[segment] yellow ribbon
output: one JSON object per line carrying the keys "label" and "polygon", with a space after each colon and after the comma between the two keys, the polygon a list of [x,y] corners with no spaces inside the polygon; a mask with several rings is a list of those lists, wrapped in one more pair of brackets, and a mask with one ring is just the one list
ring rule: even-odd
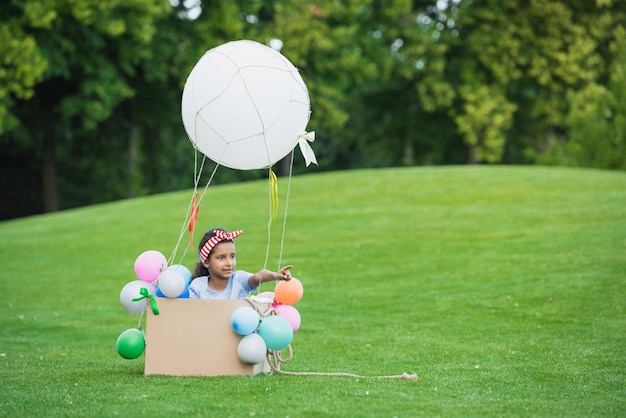
{"label": "yellow ribbon", "polygon": [[279,200],[278,195],[278,190],[277,177],[275,173],[270,169],[269,174],[270,185],[271,203],[271,217],[269,222],[269,226],[276,218],[278,213]]}

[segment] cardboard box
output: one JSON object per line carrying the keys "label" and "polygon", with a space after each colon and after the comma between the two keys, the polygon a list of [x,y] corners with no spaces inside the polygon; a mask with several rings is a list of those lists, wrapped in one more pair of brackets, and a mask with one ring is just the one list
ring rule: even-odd
{"label": "cardboard box", "polygon": [[[245,364],[238,359],[237,346],[242,337],[233,331],[230,320],[232,313],[241,306],[251,306],[246,300],[212,300],[156,298],[160,315],[156,315],[148,308],[146,323],[145,375],[202,376],[241,375],[255,375],[263,371],[268,371],[266,360],[258,365]],[[260,307],[262,313],[268,308],[266,304]]]}

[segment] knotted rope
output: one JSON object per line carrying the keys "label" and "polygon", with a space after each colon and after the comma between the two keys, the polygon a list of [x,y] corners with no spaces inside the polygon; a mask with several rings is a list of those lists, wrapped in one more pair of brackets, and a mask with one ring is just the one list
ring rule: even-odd
{"label": "knotted rope", "polygon": [[[296,372],[284,371],[279,368],[282,363],[287,363],[293,359],[293,350],[290,343],[284,350],[267,350],[266,359],[272,371],[282,375],[301,376],[320,376],[343,377],[377,379],[398,379],[417,380],[418,376],[414,373],[412,374],[404,373],[400,375],[376,376],[367,376],[343,372]],[[268,316],[277,314],[271,305],[264,311],[261,311],[259,305],[250,298],[243,299],[250,304],[259,314],[262,320]],[[282,352],[285,350],[289,351],[287,357],[283,359]]]}
{"label": "knotted rope", "polygon": [[400,375],[376,376],[367,376],[343,372],[292,372],[280,370],[280,364],[289,362],[293,356],[293,351],[290,344],[287,348],[289,353],[287,358],[282,358],[282,351],[274,351],[268,350],[267,355],[267,360],[272,370],[273,371],[279,374],[297,376],[321,376],[344,377],[375,379],[400,379],[417,380],[418,378],[417,374],[412,374],[404,373]]}

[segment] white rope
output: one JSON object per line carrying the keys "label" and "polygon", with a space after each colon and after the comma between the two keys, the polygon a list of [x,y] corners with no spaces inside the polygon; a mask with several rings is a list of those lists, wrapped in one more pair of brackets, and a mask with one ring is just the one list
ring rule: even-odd
{"label": "white rope", "polygon": [[[267,240],[265,258],[263,266],[264,271],[267,267],[271,242],[271,230],[273,202],[272,197],[272,188],[271,173],[272,169],[270,165],[268,175],[268,210],[269,213],[267,227]],[[259,280],[259,286],[257,286],[257,294],[260,290],[260,285],[262,282],[262,276]]]}
{"label": "white rope", "polygon": [[[341,377],[363,378],[386,379],[399,379],[418,380],[417,374],[412,374],[404,373],[400,375],[372,376],[367,376],[350,373],[340,372],[292,372],[280,370],[280,364],[290,362],[293,357],[293,350],[290,343],[284,350],[288,350],[288,354],[287,358],[282,358],[282,350],[267,350],[266,355],[266,359],[272,371],[282,375],[303,376],[318,376]],[[270,303],[264,312],[257,303],[248,297],[243,299],[259,314],[261,321],[269,316],[278,314]]]}
{"label": "white rope", "polygon": [[372,376],[368,376],[342,372],[292,372],[280,370],[280,364],[290,362],[293,356],[293,350],[290,344],[287,347],[289,353],[287,358],[282,358],[282,351],[274,351],[268,350],[266,357],[268,363],[272,371],[282,375],[303,376],[316,376],[339,377],[345,377],[369,379],[397,379],[418,380],[418,376],[414,373],[412,374],[404,373],[400,375]]}

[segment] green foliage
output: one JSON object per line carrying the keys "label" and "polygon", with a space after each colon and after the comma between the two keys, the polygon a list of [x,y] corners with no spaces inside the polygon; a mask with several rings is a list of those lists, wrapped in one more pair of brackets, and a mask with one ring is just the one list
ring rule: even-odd
{"label": "green foliage", "polygon": [[[626,323],[625,243],[626,176],[621,172],[566,168],[473,166],[350,171],[293,177],[282,262],[295,264],[293,272],[304,284],[304,296],[297,306],[303,321],[292,342],[295,357],[281,369],[296,372],[347,372],[370,376],[418,373],[419,381],[317,376],[193,377],[143,376],[143,358],[125,361],[116,353],[115,342],[121,332],[137,325],[139,317],[129,315],[119,304],[119,291],[134,278],[133,263],[138,253],[156,248],[169,257],[177,242],[192,190],[119,202],[0,223],[0,291],[2,298],[0,313],[0,416],[258,416],[353,416],[357,417],[422,416],[622,416],[626,410],[626,347],[623,334]],[[198,232],[217,225],[246,231],[237,241],[238,267],[250,271],[264,264],[267,236],[267,182],[250,182],[210,189],[199,212]],[[269,267],[278,264],[282,222],[273,223]],[[191,268],[198,254],[180,248],[175,258]],[[282,217],[286,183],[279,181]]]}
{"label": "green foliage", "polygon": [[592,83],[578,91],[570,93],[569,101],[571,105],[566,119],[569,135],[568,141],[564,143],[555,140],[551,144],[549,152],[540,158],[542,163],[616,169],[626,169],[626,163],[626,77],[626,44],[624,40],[625,30],[620,26],[616,39],[612,44],[610,49],[614,55],[609,72],[609,82],[608,87]]}
{"label": "green foliage", "polygon": [[459,131],[464,137],[465,142],[470,146],[471,153],[470,162],[487,162],[496,163],[502,160],[507,130],[512,124],[513,115],[517,108],[515,104],[508,102],[506,98],[502,92],[494,91],[487,86],[483,85],[478,87],[466,86],[460,90],[460,97],[463,101],[463,112],[456,116],[455,120]]}
{"label": "green foliage", "polygon": [[[232,5],[225,4],[221,15],[218,7],[194,23],[174,17],[174,10],[164,1],[67,2],[50,0],[45,2],[20,2],[1,16],[29,36],[43,63],[37,84],[31,82],[30,100],[21,102],[19,107],[2,107],[2,94],[0,90],[0,112],[6,108],[15,113],[4,119],[14,129],[2,136],[2,143],[21,160],[37,158],[42,165],[46,160],[60,176],[58,184],[43,170],[43,183],[51,182],[48,187],[59,190],[61,209],[142,194],[175,189],[191,184],[189,165],[181,166],[193,153],[182,129],[172,130],[180,125],[180,93],[186,75],[195,61],[211,43],[218,44],[242,32]],[[28,189],[30,194],[17,191],[32,207],[40,206],[41,192]],[[189,153],[179,158],[182,145]],[[35,71],[24,72],[36,76]],[[22,184],[10,187],[19,189]]]}
{"label": "green foliage", "polygon": [[[13,0],[0,4],[0,140],[11,162],[2,169],[6,179],[21,165],[30,170],[22,177],[39,180],[6,185],[8,198],[38,212],[186,187],[190,184],[193,154],[180,120],[180,95],[188,72],[207,49],[231,40],[244,38],[266,43],[275,38],[282,41],[282,53],[300,69],[311,96],[312,111],[309,129],[317,131],[316,151],[321,170],[396,165],[478,163],[535,163],[568,164],[623,169],[625,110],[623,23],[626,19],[626,2],[607,0],[532,0],[440,1],[418,0],[320,2],[315,0],[214,1],[202,3],[202,14],[192,19],[185,1],[174,7],[164,0],[122,1]],[[246,180],[264,175],[258,173],[229,172],[223,181]],[[16,203],[8,212],[20,213]],[[302,173],[306,168],[296,165],[295,172]]]}
{"label": "green foliage", "polygon": [[564,128],[568,104],[565,93],[571,88],[578,88],[601,77],[603,60],[596,40],[589,33],[589,21],[579,19],[580,14],[589,13],[589,7],[569,2],[517,1],[489,1],[478,8],[475,4],[465,7],[459,14],[458,27],[463,40],[449,55],[458,71],[452,81],[461,81],[459,103],[452,111],[459,130],[476,161],[499,162],[503,160],[507,142],[513,126],[524,140],[515,147],[528,146],[534,149],[538,140],[542,141],[547,132]]}
{"label": "green foliage", "polygon": [[[22,19],[15,19],[0,26],[0,135],[16,127],[19,122],[12,111],[16,99],[30,99],[34,93],[33,87],[42,79],[48,63],[37,48],[37,41],[33,36],[25,32],[22,27]],[[15,13],[15,9],[12,5],[2,4],[0,10],[4,14]],[[35,24],[45,24],[46,18],[40,19],[31,18]],[[50,12],[47,18],[54,13]]]}

